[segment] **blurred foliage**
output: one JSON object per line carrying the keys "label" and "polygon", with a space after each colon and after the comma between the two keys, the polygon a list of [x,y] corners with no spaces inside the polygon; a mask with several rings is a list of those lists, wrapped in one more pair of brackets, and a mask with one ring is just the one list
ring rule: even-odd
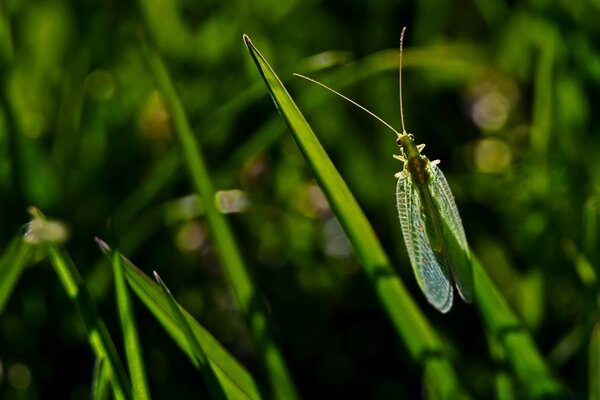
{"label": "blurred foliage", "polygon": [[[397,44],[401,27],[407,25],[404,84],[406,126],[426,146],[425,155],[442,161],[441,166],[455,194],[470,245],[528,329],[553,370],[577,399],[588,395],[589,358],[590,340],[599,315],[600,118],[592,108],[600,99],[599,2],[466,0],[458,2],[302,2],[298,1],[204,2],[156,0],[75,2],[56,0],[24,2],[5,0],[0,3],[0,251],[15,251],[11,239],[29,219],[25,210],[32,204],[68,226],[68,248],[113,339],[120,338],[111,271],[92,238],[115,229],[123,252],[147,273],[157,268],[180,303],[264,383],[251,337],[226,285],[204,216],[185,171],[169,114],[142,51],[142,41],[153,42],[163,56],[205,155],[222,212],[227,214],[243,256],[270,312],[271,323],[302,397],[417,398],[422,390],[421,376],[394,333],[313,176],[277,113],[243,45],[242,33],[249,34],[286,83],[378,234],[392,262],[447,346],[466,389],[476,398],[519,396],[520,389],[495,342],[490,340],[474,307],[458,303],[448,315],[441,315],[424,301],[410,269],[396,215],[393,175],[401,165],[390,156],[397,150],[391,135],[377,122],[324,91],[291,76],[291,72],[309,73],[342,91],[398,127]],[[82,322],[47,260],[28,266],[0,314],[0,396],[7,399],[88,398],[95,361]],[[151,391],[155,398],[195,398],[209,393],[192,366],[138,300],[132,298]]]}

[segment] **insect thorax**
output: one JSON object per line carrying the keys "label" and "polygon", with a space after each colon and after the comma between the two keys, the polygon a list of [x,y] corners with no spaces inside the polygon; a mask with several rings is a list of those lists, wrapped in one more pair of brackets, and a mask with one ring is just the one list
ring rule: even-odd
{"label": "insect thorax", "polygon": [[402,151],[402,154],[405,159],[404,168],[405,173],[408,173],[413,183],[417,185],[423,185],[428,183],[430,178],[429,165],[430,163],[428,159],[420,153],[420,147],[415,145],[412,135],[404,134],[399,136],[398,141],[397,141]]}
{"label": "insect thorax", "polygon": [[417,185],[425,185],[429,182],[430,178],[429,165],[430,163],[426,156],[419,155],[408,158],[404,165],[404,169],[408,171],[413,183]]}

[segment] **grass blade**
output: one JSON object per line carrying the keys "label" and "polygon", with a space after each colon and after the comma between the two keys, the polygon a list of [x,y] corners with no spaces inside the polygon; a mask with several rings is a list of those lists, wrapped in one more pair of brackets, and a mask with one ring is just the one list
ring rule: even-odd
{"label": "grass blade", "polygon": [[11,241],[5,250],[0,259],[0,316],[11,295],[23,272],[31,260],[34,252],[34,248],[24,241],[22,234],[18,234]]}
{"label": "grass blade", "polygon": [[94,366],[91,388],[91,394],[90,398],[94,400],[104,400],[108,399],[108,387],[109,381],[106,370],[104,358],[98,358]]}
{"label": "grass blade", "polygon": [[106,367],[109,373],[116,399],[126,399],[131,398],[131,388],[124,368],[119,358],[114,344],[104,323],[100,318],[93,304],[81,277],[66,251],[55,245],[48,245],[49,258],[67,294],[75,303],[79,311],[87,331],[90,344],[97,357],[106,359]]}
{"label": "grass blade", "polygon": [[600,322],[594,326],[591,337],[589,351],[589,400],[600,400]]}
{"label": "grass blade", "polygon": [[[406,343],[413,356],[417,358],[425,352],[440,348],[439,341],[400,281],[394,273],[382,248],[360,208],[299,110],[272,69],[251,42],[249,38],[245,36],[246,43],[281,113],[330,202],[335,213],[353,245],[367,274],[394,324],[398,332]],[[476,302],[488,326],[506,348],[508,357],[521,381],[533,397],[562,394],[562,387],[552,375],[529,334],[523,330],[518,320],[478,262],[474,259],[473,264],[476,295]],[[448,389],[457,390],[452,384],[453,372],[449,365],[441,369],[446,375]],[[398,309],[404,310],[401,316]]]}
{"label": "grass blade", "polygon": [[280,112],[329,201],[336,215],[349,238],[371,284],[399,335],[406,345],[413,359],[419,363],[424,371],[426,384],[441,398],[456,398],[460,396],[461,390],[452,367],[447,358],[443,355],[442,344],[393,269],[388,258],[368,221],[348,188],[313,132],[275,73],[247,36],[243,36],[246,44]]}
{"label": "grass blade", "polygon": [[191,328],[183,314],[178,304],[168,288],[157,273],[154,272],[155,279],[159,284],[162,290],[179,327],[184,334],[194,356],[195,365],[202,373],[213,399],[222,399],[226,398],[220,383],[214,372],[213,367],[208,360],[202,347],[193,333]]}
{"label": "grass blade", "polygon": [[[215,371],[222,383],[227,380],[227,385],[235,387],[240,396],[238,398],[258,399],[262,398],[258,386],[247,370],[213,337],[185,310],[181,310],[199,343],[202,343],[202,347],[208,358],[215,367]],[[126,258],[121,255],[124,275],[132,289],[149,310],[159,321],[178,346],[184,351],[191,361],[195,362],[195,357],[189,344],[177,321],[160,287]],[[110,248],[100,240],[96,240],[103,252],[109,252]]]}
{"label": "grass blade", "polygon": [[473,253],[472,260],[476,304],[486,324],[495,337],[505,347],[507,360],[512,365],[518,378],[525,386],[531,398],[542,398],[546,396],[556,396],[562,394],[562,387],[552,375],[549,368],[540,354],[531,336],[521,323],[479,262]]}
{"label": "grass blade", "polygon": [[29,224],[25,236],[29,242],[45,246],[48,253],[49,258],[68,297],[75,303],[87,331],[89,343],[97,358],[106,360],[106,368],[110,377],[116,399],[131,399],[131,388],[128,378],[106,326],[100,317],[93,303],[83,280],[73,262],[65,250],[55,242],[62,238],[60,230],[55,222],[46,221],[42,213],[36,209],[31,209],[30,212],[34,218]]}
{"label": "grass blade", "polygon": [[116,248],[111,255],[111,259],[113,268],[115,283],[115,289],[120,320],[123,333],[124,346],[126,351],[127,360],[131,377],[133,394],[134,398],[143,400],[150,399],[150,392],[147,381],[139,338],[136,326],[135,319],[123,273],[120,251]]}
{"label": "grass blade", "polygon": [[260,358],[268,374],[273,395],[278,398],[293,399],[298,398],[297,391],[280,350],[269,325],[266,309],[258,291],[251,280],[226,218],[216,208],[213,200],[215,192],[201,152],[185,113],[183,106],[178,96],[165,66],[156,51],[149,46],[145,46],[145,52],[159,87],[164,96],[173,120],[192,182],[203,203],[209,228],[219,255],[229,285],[236,301],[247,322]]}

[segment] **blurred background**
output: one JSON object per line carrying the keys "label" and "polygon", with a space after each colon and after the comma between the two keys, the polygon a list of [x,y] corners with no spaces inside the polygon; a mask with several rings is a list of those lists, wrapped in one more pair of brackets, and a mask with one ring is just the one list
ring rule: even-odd
{"label": "blurred background", "polygon": [[[470,245],[534,338],[553,370],[578,399],[587,395],[589,337],[598,316],[598,223],[600,200],[600,116],[593,111],[600,100],[600,2],[468,0],[445,2],[254,0],[250,2],[140,0],[136,2],[47,0],[27,2],[4,0],[0,3],[0,250],[29,219],[26,208],[34,204],[49,216],[63,221],[70,231],[66,244],[114,338],[121,343],[110,270],[92,238],[110,236],[109,220],[120,240],[123,253],[148,274],[157,269],[180,302],[261,381],[265,381],[248,332],[226,285],[201,209],[197,205],[165,104],[141,49],[142,41],[154,43],[166,62],[207,159],[218,194],[217,202],[231,223],[245,260],[269,310],[276,335],[302,397],[417,398],[421,392],[421,376],[382,310],[330,208],[276,110],[241,38],[246,32],[282,78],[377,232],[398,273],[445,342],[468,391],[477,398],[491,398],[495,374],[509,368],[489,351],[485,329],[474,307],[458,302],[450,313],[443,316],[427,304],[415,281],[404,248],[396,210],[394,173],[400,170],[394,136],[374,119],[329,93],[291,75],[298,71],[332,85],[400,129],[398,102],[398,38],[405,25],[404,110],[406,124],[431,160],[438,159],[456,198]],[[77,312],[46,259],[27,269],[0,317],[0,399],[88,398],[94,360]],[[156,398],[197,398],[208,393],[199,374],[138,300],[134,304],[152,391]]]}

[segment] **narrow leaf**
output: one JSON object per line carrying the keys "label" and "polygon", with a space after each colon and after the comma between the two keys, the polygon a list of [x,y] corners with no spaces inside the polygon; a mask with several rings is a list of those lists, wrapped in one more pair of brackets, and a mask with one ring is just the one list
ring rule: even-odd
{"label": "narrow leaf", "polygon": [[106,365],[104,358],[98,358],[95,363],[93,373],[91,388],[91,394],[90,398],[94,400],[104,400],[108,399],[108,390],[109,380],[107,372],[105,367]]}
{"label": "narrow leaf", "polygon": [[54,221],[47,221],[44,215],[38,210],[33,208],[29,210],[34,219],[28,224],[28,230],[24,233],[28,241],[45,247],[48,253],[50,261],[67,295],[76,305],[88,334],[88,339],[97,359],[106,359],[106,368],[110,377],[115,398],[120,399],[131,399],[131,387],[128,378],[109,333],[103,321],[100,317],[93,303],[83,280],[73,262],[66,251],[56,243],[65,239],[63,228],[60,224]]}
{"label": "narrow leaf", "polygon": [[214,203],[215,191],[200,148],[188,120],[182,103],[178,96],[165,65],[155,50],[146,44],[144,50],[159,87],[164,96],[175,126],[191,180],[204,206],[207,222],[224,269],[227,281],[232,290],[235,300],[247,322],[260,358],[268,374],[273,395],[278,398],[293,399],[298,398],[298,394],[282,354],[271,330],[267,311],[259,292],[255,287],[250,277],[227,220],[217,209]]}
{"label": "narrow leaf", "polygon": [[[125,278],[134,292],[163,326],[166,331],[194,364],[195,356],[170,307],[160,287],[126,258],[121,255],[122,264]],[[215,371],[222,383],[227,380],[229,385],[234,386],[240,394],[239,398],[258,399],[262,398],[258,386],[247,370],[213,337],[185,310],[181,310],[192,330],[198,342],[202,343],[202,347],[207,357],[215,367]],[[96,240],[103,252],[110,252],[110,247],[100,240]]]}
{"label": "narrow leaf", "polygon": [[34,248],[24,241],[22,234],[18,234],[11,241],[3,253],[0,259],[0,314],[2,314],[4,308],[11,296],[14,289],[27,265],[31,262],[34,251]]}
{"label": "narrow leaf", "polygon": [[133,395],[135,399],[150,399],[150,396],[140,343],[135,321],[135,316],[133,312],[123,273],[120,253],[117,248],[111,253],[111,258],[115,282],[115,289],[120,320],[123,333],[124,346],[126,351],[127,360],[132,383]]}
{"label": "narrow leaf", "polygon": [[546,396],[555,396],[562,393],[562,387],[552,375],[548,366],[539,352],[530,334],[521,323],[479,262],[476,256],[472,253],[472,260],[476,304],[487,326],[496,338],[505,348],[507,360],[513,367],[517,376],[527,389],[531,398],[542,398]]}
{"label": "narrow leaf", "polygon": [[66,252],[57,246],[49,245],[48,248],[50,260],[67,294],[75,303],[79,311],[87,331],[89,340],[92,348],[97,357],[102,357],[106,358],[106,368],[108,369],[116,398],[131,398],[131,388],[124,368],[119,358],[115,347],[108,331],[104,323],[99,316],[93,304],[82,279],[72,261]]}
{"label": "narrow leaf", "polygon": [[191,328],[183,314],[178,304],[168,288],[157,273],[154,272],[155,279],[161,287],[172,313],[176,317],[176,322],[183,333],[194,355],[195,365],[202,373],[213,399],[222,399],[226,398],[219,381],[216,376],[212,365],[208,360],[202,347],[193,333]]}
{"label": "narrow leaf", "polygon": [[283,85],[271,67],[252,43],[248,36],[244,36],[245,42],[272,96],[275,103],[330,203],[337,217],[349,238],[370,282],[400,337],[405,343],[411,355],[423,368],[427,385],[441,398],[456,398],[462,392],[451,365],[444,354],[442,344],[395,272],[372,228],[349,189]]}
{"label": "narrow leaf", "polygon": [[[398,278],[393,272],[388,260],[363,213],[308,124],[287,92],[284,86],[264,58],[253,45],[248,37],[244,36],[247,45],[264,79],[281,114],[290,128],[295,139],[327,196],[337,217],[348,235],[363,265],[366,272],[396,328],[414,357],[418,357],[440,347],[439,341]],[[562,387],[551,374],[529,334],[521,329],[518,320],[497,289],[489,279],[477,261],[473,261],[474,276],[476,296],[476,301],[489,329],[498,335],[503,335],[499,340],[506,348],[508,357],[522,382],[533,396],[556,395],[562,393]],[[441,368],[443,375],[428,374],[429,362],[426,357],[423,362],[428,384],[440,385],[440,393],[451,394],[450,390],[457,390],[451,366]],[[517,326],[518,332],[510,331]],[[379,278],[386,275],[385,281]]]}

